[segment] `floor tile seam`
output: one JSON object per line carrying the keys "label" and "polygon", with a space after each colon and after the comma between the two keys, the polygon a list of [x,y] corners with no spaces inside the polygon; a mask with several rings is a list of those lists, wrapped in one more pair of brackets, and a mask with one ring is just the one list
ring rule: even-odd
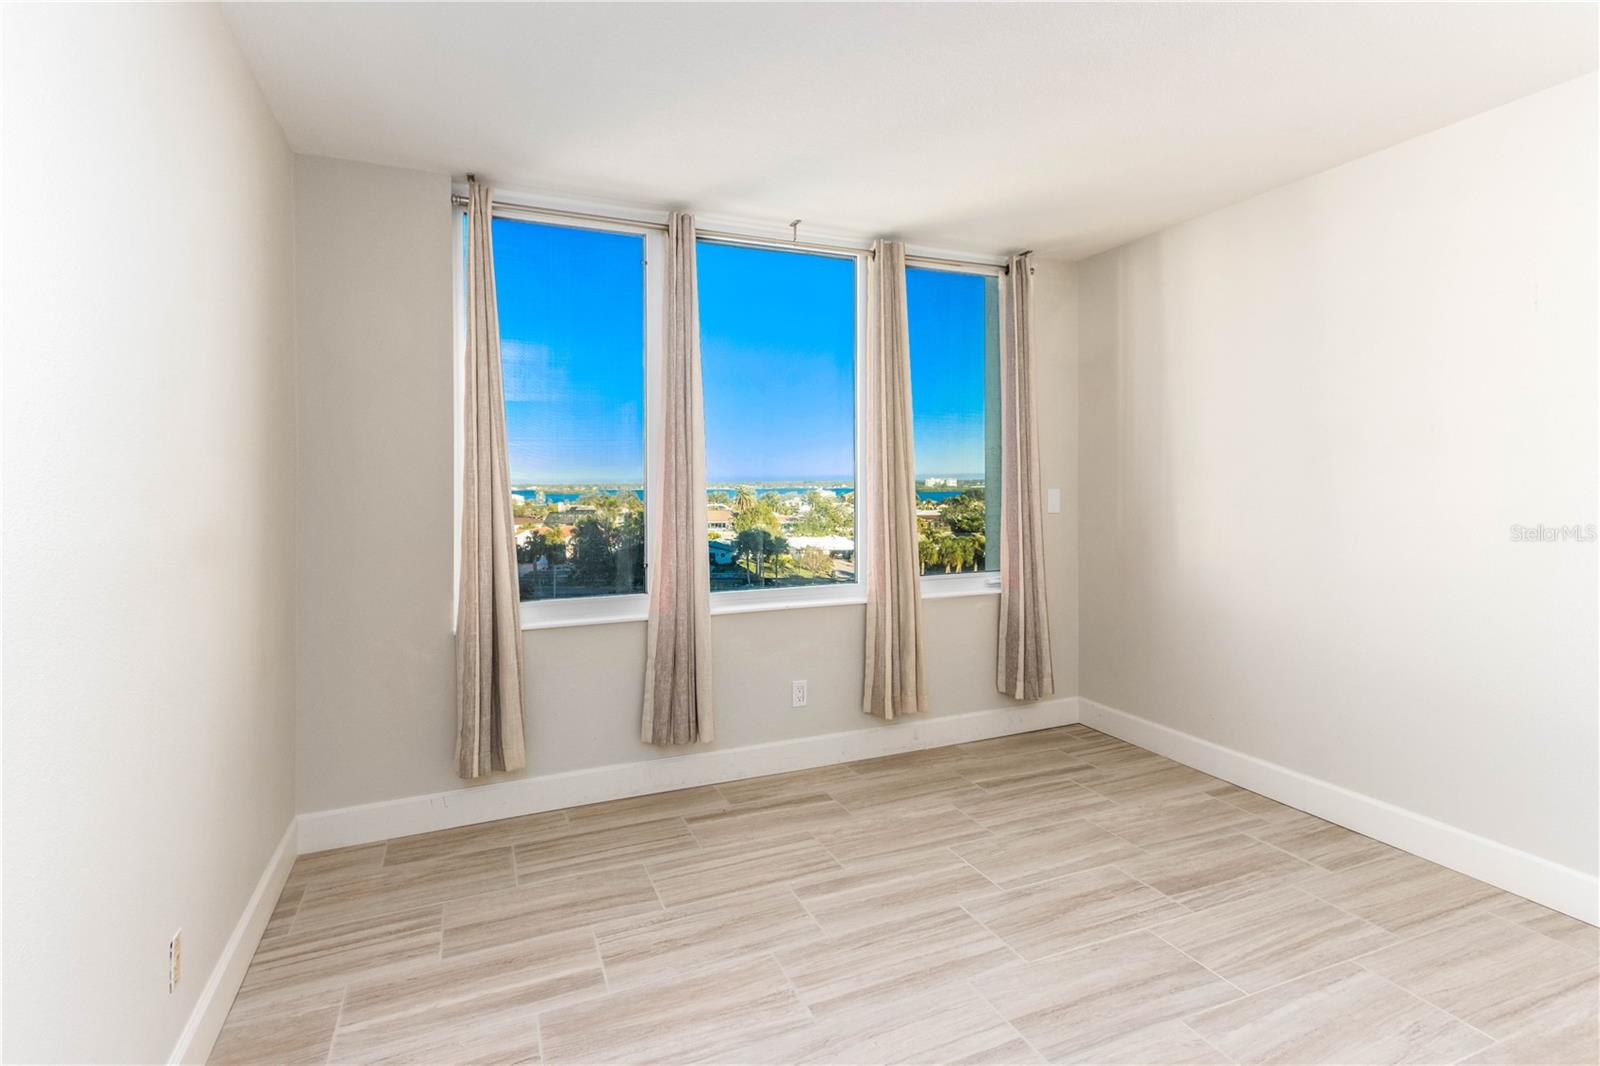
{"label": "floor tile seam", "polygon": [[975,872],[980,877],[990,884],[996,890],[1002,892],[1007,891],[1001,885],[978,868],[956,850],[956,845],[945,845],[944,850],[949,852],[956,860]]}
{"label": "floor tile seam", "polygon": [[1176,1020],[1205,1046],[1218,1056],[1219,1062],[1234,1066],[1240,1061],[1222,1051],[1189,1023],[1188,1017],[1180,1017]]}
{"label": "floor tile seam", "polygon": [[[1429,1005],[1441,1010],[1477,1031],[1492,1038],[1497,1044],[1517,1036],[1521,1030],[1509,1029],[1502,1035],[1493,1034],[1470,1021],[1456,1012],[1435,1002],[1421,992],[1403,985],[1397,980],[1365,964],[1363,960],[1434,933],[1445,927],[1437,927],[1425,930],[1401,941],[1354,956],[1350,960],[1367,972],[1379,977],[1391,984],[1401,988]],[[1540,982],[1532,987],[1540,989],[1565,983],[1565,979],[1559,977]],[[1580,959],[1584,965],[1593,965],[1586,959]],[[1475,910],[1467,915],[1483,913]],[[1500,918],[1490,912],[1489,917]],[[1528,931],[1534,935],[1539,935],[1533,931]]]}
{"label": "floor tile seam", "polygon": [[1481,1051],[1496,1043],[1500,1042],[1502,1038],[1494,1036],[1466,1019],[1442,1006],[1416,990],[1408,988],[1383,974],[1363,966],[1357,961],[1356,963],[1363,971],[1376,977],[1397,990],[1414,998],[1429,1007],[1460,1023],[1486,1039],[1488,1042],[1474,1051]]}
{"label": "floor tile seam", "polygon": [[1188,951],[1161,934],[1159,930],[1159,926],[1166,923],[1157,923],[1142,929],[1185,957],[1208,973],[1217,978],[1238,992],[1236,999],[1249,996],[1250,992],[1227,977],[1201,961]]}
{"label": "floor tile seam", "polygon": [[1007,1029],[1042,1062],[1047,1063],[1051,1060],[1039,1050],[1013,1022],[978,990],[974,981],[970,977],[960,982],[971,995],[997,1018],[1002,1026]]}
{"label": "floor tile seam", "polygon": [[343,1014],[349,991],[349,983],[346,984],[341,991],[339,1003],[333,1027],[330,1033],[327,1053],[323,1060],[324,1064],[331,1063],[333,1054],[343,1022]]}
{"label": "floor tile seam", "polygon": [[[1590,965],[1600,965],[1600,955],[1590,955],[1585,949],[1569,944],[1562,940],[1508,916],[1497,913],[1489,903],[1473,909],[1468,914],[1483,913],[1495,919],[1548,941],[1562,951]],[[1526,899],[1511,893],[1506,893],[1518,899]]]}
{"label": "floor tile seam", "polygon": [[443,909],[448,905],[494,893],[524,887],[513,880],[512,884],[501,884],[446,898],[400,905],[384,905],[369,911],[361,904],[342,904],[329,910],[348,910],[352,913],[328,922],[313,925],[309,928],[299,928],[298,914],[295,933],[314,938],[320,933],[335,929],[343,922],[365,918],[377,920],[390,919],[409,911],[433,908],[440,908],[441,932],[443,920]]}
{"label": "floor tile seam", "polygon": [[803,912],[812,922],[816,927],[820,936],[825,939],[829,936],[828,932],[817,917],[810,909],[803,898],[799,894],[792,879],[783,883],[784,887],[794,899]]}

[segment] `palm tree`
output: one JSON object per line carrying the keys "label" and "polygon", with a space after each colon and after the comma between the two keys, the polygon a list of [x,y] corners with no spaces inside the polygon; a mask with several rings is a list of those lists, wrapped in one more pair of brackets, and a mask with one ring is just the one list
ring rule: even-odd
{"label": "palm tree", "polygon": [[[752,528],[738,532],[734,541],[736,558],[754,561],[755,567],[753,574],[756,582],[762,582],[764,577],[764,562],[767,556],[778,556],[786,553],[788,549],[787,541],[780,537],[775,536],[763,528]],[[747,570],[747,585],[752,571]]]}
{"label": "palm tree", "polygon": [[747,585],[753,583],[753,575],[759,572],[762,552],[762,542],[765,536],[764,531],[757,529],[747,529],[737,533],[734,542],[735,560],[754,561],[755,568],[746,567]]}
{"label": "palm tree", "polygon": [[731,509],[737,515],[755,506],[757,497],[749,486],[742,485],[737,488]]}
{"label": "palm tree", "polygon": [[942,548],[928,522],[919,523],[918,551],[920,566],[920,573],[925,573],[928,565],[939,565]]}
{"label": "palm tree", "polygon": [[975,539],[969,536],[949,536],[944,542],[944,563],[948,570],[959,573],[964,570],[966,566],[975,562],[977,545]]}

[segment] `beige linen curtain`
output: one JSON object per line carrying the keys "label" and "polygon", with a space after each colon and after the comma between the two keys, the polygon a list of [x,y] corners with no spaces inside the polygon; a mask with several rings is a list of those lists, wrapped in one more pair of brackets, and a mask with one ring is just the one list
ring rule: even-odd
{"label": "beige linen curtain", "polygon": [[867,365],[865,371],[864,479],[861,493],[868,546],[866,627],[863,711],[886,719],[927,711],[922,652],[911,390],[904,247],[900,242],[877,241],[869,268]]}
{"label": "beige linen curtain", "polygon": [[1034,700],[1050,696],[1054,690],[1046,595],[1036,417],[1033,390],[1030,316],[1032,271],[1031,255],[1011,257],[1007,274],[1002,278],[1001,355],[1001,430],[1002,434],[1000,552],[1001,594],[997,665],[997,689],[1017,699]]}
{"label": "beige linen curtain", "polygon": [[703,406],[696,277],[696,233],[693,215],[673,213],[667,230],[663,426],[665,439],[661,499],[649,501],[661,518],[647,573],[650,599],[641,739],[648,743],[666,745],[713,740],[709,630],[709,554],[707,544]]}
{"label": "beige linen curtain", "polygon": [[515,536],[512,520],[491,227],[491,189],[474,181],[470,184],[468,213],[468,331],[462,402],[464,434],[460,564],[456,642],[457,710],[456,762],[458,775],[471,780],[496,771],[521,769],[526,765],[522,718],[522,654]]}

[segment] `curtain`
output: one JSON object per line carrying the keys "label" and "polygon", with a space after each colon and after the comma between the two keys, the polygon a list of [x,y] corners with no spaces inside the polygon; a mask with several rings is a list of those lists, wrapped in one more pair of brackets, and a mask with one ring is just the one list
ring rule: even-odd
{"label": "curtain", "polygon": [[996,684],[1001,692],[1018,699],[1035,700],[1052,695],[1054,690],[1045,583],[1041,496],[1031,350],[1031,255],[1011,257],[1006,275],[1001,279],[1002,295],[1001,337],[1001,414],[1000,557],[1001,591]]}
{"label": "curtain", "polygon": [[512,516],[492,242],[491,189],[474,181],[470,184],[468,214],[468,331],[462,402],[464,437],[460,564],[456,644],[457,706],[456,762],[458,775],[471,780],[496,771],[521,769],[526,765],[522,719],[522,651],[516,547]]}
{"label": "curtain", "polygon": [[863,711],[886,719],[927,710],[922,651],[911,389],[904,249],[902,243],[877,241],[869,268],[867,365],[865,369],[864,476],[861,497],[868,550],[865,661]]}
{"label": "curtain", "polygon": [[713,740],[709,630],[709,554],[707,544],[703,403],[696,276],[696,232],[693,216],[674,212],[668,223],[665,278],[666,287],[663,407],[664,448],[661,499],[649,501],[661,517],[647,574],[650,598],[641,738],[647,743],[666,745]]}

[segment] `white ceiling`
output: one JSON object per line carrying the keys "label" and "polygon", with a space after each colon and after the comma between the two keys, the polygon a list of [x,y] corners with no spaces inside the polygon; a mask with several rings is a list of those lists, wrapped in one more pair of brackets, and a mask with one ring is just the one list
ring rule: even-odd
{"label": "white ceiling", "polygon": [[296,151],[461,175],[471,171],[506,187],[785,223],[797,216],[828,232],[894,233],[918,244],[982,252],[1034,248],[1080,257],[1581,75],[1597,66],[1595,4],[1312,4],[534,5],[380,4],[230,4],[227,15]]}

